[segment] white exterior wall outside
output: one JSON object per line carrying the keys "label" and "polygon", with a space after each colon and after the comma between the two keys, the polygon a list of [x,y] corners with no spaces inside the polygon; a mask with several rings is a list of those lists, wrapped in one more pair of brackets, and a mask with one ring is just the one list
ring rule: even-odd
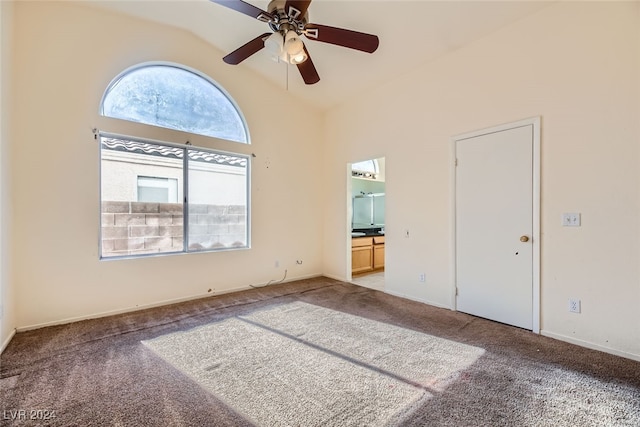
{"label": "white exterior wall outside", "polygon": [[[103,150],[102,160],[103,164],[102,175],[102,201],[137,201],[137,177],[142,176],[171,178],[178,180],[178,200],[183,201],[183,160],[152,156],[142,159],[134,154]],[[223,165],[218,165],[201,162],[190,162],[190,169],[192,176],[190,180],[190,197],[201,204],[234,205],[242,205],[246,203],[246,192],[228,191],[228,189],[246,189],[246,168]],[[210,176],[215,172],[215,177]]]}

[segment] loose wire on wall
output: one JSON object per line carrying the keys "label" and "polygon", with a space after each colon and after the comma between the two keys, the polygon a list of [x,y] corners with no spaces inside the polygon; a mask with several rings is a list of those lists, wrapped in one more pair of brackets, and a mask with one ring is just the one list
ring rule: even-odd
{"label": "loose wire on wall", "polygon": [[287,276],[287,269],[285,269],[284,275],[282,279],[278,280],[271,280],[265,284],[263,285],[248,285],[252,288],[260,288],[268,286],[274,284],[278,284],[284,282]]}

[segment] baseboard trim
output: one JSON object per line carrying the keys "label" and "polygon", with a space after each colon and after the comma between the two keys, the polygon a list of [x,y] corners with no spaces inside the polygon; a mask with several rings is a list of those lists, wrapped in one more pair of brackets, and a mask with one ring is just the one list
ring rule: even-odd
{"label": "baseboard trim", "polygon": [[16,333],[16,329],[13,329],[8,336],[4,342],[3,342],[1,347],[0,348],[0,355],[2,354],[9,344],[13,338]]}
{"label": "baseboard trim", "polygon": [[[248,290],[253,289],[253,286],[257,287],[264,286],[264,284],[255,284],[247,286],[243,286],[215,292],[197,294],[189,296],[159,301],[157,302],[119,309],[73,317],[30,325],[17,327],[14,332],[23,332],[53,326],[61,325],[86,320],[101,318],[115,315],[128,313],[168,305],[195,300],[203,298]],[[276,282],[272,284],[284,283],[313,278],[323,276],[320,274],[309,274],[285,279],[281,282]]]}
{"label": "baseboard trim", "polygon": [[440,308],[451,310],[451,307],[431,301],[410,296],[397,292],[394,291],[384,290],[385,293],[402,298],[417,302]]}
{"label": "baseboard trim", "polygon": [[564,335],[555,333],[549,331],[541,330],[540,334],[544,336],[566,342],[590,349],[599,351],[637,361],[640,361],[640,354],[629,353],[593,343],[591,342],[578,339]]}
{"label": "baseboard trim", "polygon": [[322,276],[335,280],[349,283],[350,281],[343,277],[340,277],[336,275],[328,274],[323,274]]}

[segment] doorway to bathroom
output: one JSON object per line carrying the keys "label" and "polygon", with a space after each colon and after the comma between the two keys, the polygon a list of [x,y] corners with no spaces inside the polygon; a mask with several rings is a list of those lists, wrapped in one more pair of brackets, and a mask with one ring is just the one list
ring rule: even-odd
{"label": "doorway to bathroom", "polygon": [[385,158],[373,158],[351,164],[348,180],[349,185],[348,218],[351,233],[348,251],[350,258],[348,265],[348,275],[352,283],[379,290],[383,290],[385,286],[385,240],[386,206]]}

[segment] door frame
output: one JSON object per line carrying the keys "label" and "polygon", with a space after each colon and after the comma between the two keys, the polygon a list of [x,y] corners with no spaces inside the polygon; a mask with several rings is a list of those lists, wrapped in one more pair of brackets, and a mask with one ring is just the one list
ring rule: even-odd
{"label": "door frame", "polygon": [[513,122],[456,135],[451,138],[451,179],[452,183],[451,190],[451,270],[451,304],[452,310],[457,311],[457,286],[456,209],[456,154],[458,141],[520,127],[532,125],[533,134],[532,171],[533,175],[532,202],[533,209],[532,216],[533,221],[532,226],[532,313],[533,317],[532,330],[536,335],[540,333],[540,230],[540,167],[541,117],[537,116]]}

